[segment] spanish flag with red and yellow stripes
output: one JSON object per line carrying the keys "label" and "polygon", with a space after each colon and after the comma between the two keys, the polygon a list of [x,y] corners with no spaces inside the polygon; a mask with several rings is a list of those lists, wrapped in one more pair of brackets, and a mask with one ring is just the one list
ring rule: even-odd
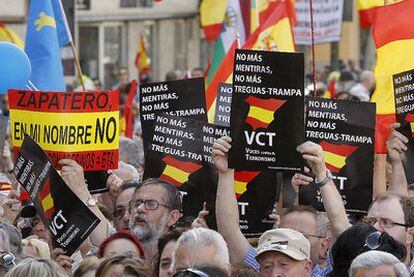
{"label": "spanish flag with red and yellow stripes", "polygon": [[414,31],[412,18],[414,14],[414,0],[406,0],[401,2],[386,6],[378,7],[373,22],[373,35],[377,50],[377,63],[374,71],[376,84],[376,89],[373,94],[371,100],[377,104],[377,116],[375,146],[375,152],[378,154],[386,154],[386,141],[390,133],[390,124],[395,122],[395,108],[392,75],[409,70],[414,69]]}
{"label": "spanish flag with red and yellow stripes", "polygon": [[187,162],[181,161],[169,156],[167,156],[162,159],[166,164],[160,178],[170,182],[178,187],[179,187],[183,184],[188,181],[190,175],[203,167],[198,164],[191,162]]}
{"label": "spanish flag with red and yellow stripes", "polygon": [[145,39],[143,34],[140,35],[140,40],[134,64],[140,73],[143,73],[151,71],[150,61],[145,44]]}
{"label": "spanish flag with red and yellow stripes", "polygon": [[23,49],[24,47],[23,41],[18,37],[16,33],[11,30],[6,24],[0,22],[0,41],[7,41],[13,43],[19,47],[19,48]]}
{"label": "spanish flag with red and yellow stripes", "polygon": [[50,187],[50,181],[51,180],[47,179],[39,193],[39,200],[41,204],[41,206],[46,218],[50,220],[52,217],[55,211],[53,198],[51,194]]}
{"label": "spanish flag with red and yellow stripes", "polygon": [[268,17],[266,21],[258,27],[254,33],[248,39],[242,49],[261,50],[271,51],[288,52],[295,52],[295,47],[293,33],[292,29],[288,10],[288,6],[286,2],[277,2],[271,13]]}
{"label": "spanish flag with red and yellow stripes", "polygon": [[266,22],[266,21],[281,2],[285,2],[287,6],[287,11],[290,19],[293,26],[297,26],[298,22],[297,21],[296,12],[294,6],[294,0],[287,0],[289,1],[281,0],[251,0],[251,20],[250,27],[251,33],[254,33],[257,27]]}
{"label": "spanish flag with red and yellow stripes", "polygon": [[391,4],[403,1],[404,0],[358,0],[357,3],[357,8],[359,13],[360,23],[361,28],[365,29],[371,27],[373,21],[375,16],[376,10],[379,7],[384,6],[384,4]]}
{"label": "spanish flag with red and yellow stripes", "polygon": [[234,187],[237,199],[238,197],[239,199],[241,195],[246,191],[247,191],[247,185],[255,178],[259,175],[260,171],[236,171],[234,175]]}
{"label": "spanish flag with red and yellow stripes", "polygon": [[225,17],[227,5],[227,0],[203,0],[200,5],[200,17],[201,25],[204,29],[205,37],[208,41],[215,41],[220,35]]}
{"label": "spanish flag with red and yellow stripes", "polygon": [[330,171],[335,173],[339,173],[342,168],[346,165],[346,160],[354,151],[358,149],[358,147],[356,146],[344,145],[340,145],[332,144],[324,141],[319,144],[323,148],[326,166]]}
{"label": "spanish flag with red and yellow stripes", "polygon": [[264,99],[253,96],[248,96],[245,102],[249,104],[249,111],[246,119],[246,123],[250,124],[254,130],[261,128],[267,128],[270,123],[274,120],[274,112],[278,110],[287,100],[271,99]]}
{"label": "spanish flag with red and yellow stripes", "polygon": [[414,114],[407,114],[405,118],[405,121],[409,122],[410,126],[411,133],[411,137],[413,137],[414,139]]}

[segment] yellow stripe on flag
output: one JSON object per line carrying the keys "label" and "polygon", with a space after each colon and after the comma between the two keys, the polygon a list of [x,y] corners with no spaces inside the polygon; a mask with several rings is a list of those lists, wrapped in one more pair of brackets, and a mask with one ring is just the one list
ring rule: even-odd
{"label": "yellow stripe on flag", "polygon": [[346,157],[332,153],[333,152],[324,151],[325,162],[339,169],[341,169],[346,163]]}
{"label": "yellow stripe on flag", "polygon": [[411,131],[414,135],[414,122],[410,122]]}
{"label": "yellow stripe on flag", "polygon": [[[20,147],[24,138],[23,126],[26,126],[25,132],[29,135],[46,151],[71,152],[113,150],[119,148],[119,111],[92,113],[53,113],[15,110],[11,110],[11,132],[13,139],[13,147]],[[75,128],[84,127],[83,133],[83,143],[71,144],[66,143],[62,144],[56,143],[55,137],[64,138],[60,132],[65,130],[66,126],[74,126]],[[104,130],[104,135],[101,140],[100,132],[102,131],[104,118],[105,119],[105,125],[110,127]],[[100,131],[97,130],[97,126],[98,118],[99,120]],[[109,119],[116,123],[108,124]],[[86,138],[91,143],[84,143]],[[50,130],[47,136],[45,130]],[[88,130],[85,126],[92,126]],[[57,129],[58,132],[52,131]],[[86,136],[85,133],[91,134]]]}
{"label": "yellow stripe on flag", "polygon": [[392,75],[401,72],[413,69],[414,67],[414,55],[409,55],[404,53],[413,53],[414,45],[414,39],[408,39],[404,40],[399,40],[391,42],[377,49],[377,57],[382,57],[377,59],[377,63],[374,71],[376,83],[376,89],[370,101],[377,103],[377,115],[391,114],[395,113],[394,95]]}
{"label": "yellow stripe on flag", "polygon": [[277,24],[271,26],[260,33],[256,42],[251,49],[255,50],[269,50],[285,52],[295,52],[295,47],[289,18],[282,18]]}
{"label": "yellow stripe on flag", "polygon": [[236,194],[240,194],[240,195],[244,193],[247,189],[246,187],[247,183],[238,181],[235,181],[234,186],[235,192]]}
{"label": "yellow stripe on flag", "polygon": [[379,6],[383,6],[384,4],[384,0],[358,0],[357,3],[357,9],[360,10],[364,10]]}
{"label": "yellow stripe on flag", "polygon": [[188,179],[190,174],[189,173],[179,169],[170,165],[167,165],[164,170],[163,173],[163,174],[168,176],[180,183],[182,184],[186,182]]}
{"label": "yellow stripe on flag", "polygon": [[274,118],[274,113],[273,111],[265,110],[265,109],[253,106],[250,106],[250,111],[249,109],[248,117],[250,117],[254,118],[263,122],[270,123]]}
{"label": "yellow stripe on flag", "polygon": [[54,207],[54,203],[53,198],[52,198],[50,193],[43,199],[42,199],[41,203],[44,211],[46,211]]}

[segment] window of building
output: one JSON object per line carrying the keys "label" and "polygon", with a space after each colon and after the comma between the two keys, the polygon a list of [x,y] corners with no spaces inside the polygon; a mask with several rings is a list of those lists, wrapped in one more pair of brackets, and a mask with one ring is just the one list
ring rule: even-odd
{"label": "window of building", "polygon": [[110,88],[114,86],[117,82],[117,73],[118,67],[122,65],[121,55],[122,47],[122,30],[121,26],[104,26],[104,56],[103,60],[104,62],[104,84],[106,88]]}
{"label": "window of building", "polygon": [[83,71],[83,74],[91,78],[95,78],[99,77],[99,27],[79,27],[79,54],[80,64]]}

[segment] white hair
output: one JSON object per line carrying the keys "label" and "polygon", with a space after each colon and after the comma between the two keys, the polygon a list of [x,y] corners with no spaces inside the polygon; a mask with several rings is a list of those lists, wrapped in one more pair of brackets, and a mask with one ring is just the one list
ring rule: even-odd
{"label": "white hair", "polygon": [[[227,266],[230,266],[229,252],[228,249],[227,244],[220,233],[210,229],[200,227],[188,230],[181,235],[177,241],[176,245],[175,245],[172,257],[172,269],[175,269],[176,257],[176,253],[178,248],[182,246],[198,247],[202,247],[215,246],[217,251],[216,254],[215,259],[217,263],[224,264]],[[197,266],[196,264],[191,266]]]}
{"label": "white hair", "polygon": [[377,267],[381,265],[388,265],[393,266],[395,272],[397,277],[409,277],[409,273],[407,269],[403,263],[398,260],[395,256],[389,253],[375,250],[372,250],[361,254],[354,259],[350,267],[349,272],[349,277],[354,277],[359,269],[369,269]]}
{"label": "white hair", "polygon": [[[140,177],[138,172],[135,167],[122,161],[119,161],[118,164],[118,170],[124,170],[128,172],[132,175],[132,179],[135,180],[140,180]],[[116,172],[115,173],[116,175]]]}

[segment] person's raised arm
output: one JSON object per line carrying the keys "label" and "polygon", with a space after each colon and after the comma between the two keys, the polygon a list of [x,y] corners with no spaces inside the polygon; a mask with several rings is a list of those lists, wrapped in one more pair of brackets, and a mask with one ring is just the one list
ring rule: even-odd
{"label": "person's raised arm", "polygon": [[239,221],[239,215],[238,206],[235,194],[234,185],[234,170],[228,168],[228,152],[231,147],[231,137],[222,137],[214,143],[213,148],[212,157],[218,172],[218,183],[216,199],[216,211],[217,227],[219,232],[224,238],[229,248],[231,263],[234,264],[242,263],[244,260],[248,251],[249,243],[240,230]]}
{"label": "person's raised arm", "polygon": [[[61,171],[61,175],[64,181],[77,196],[82,201],[87,204],[91,197],[91,196],[84,179],[83,169],[76,161],[68,159],[63,159],[58,162],[62,167]],[[95,246],[99,247],[108,235],[109,222],[102,213],[96,205],[91,206],[89,204],[88,207],[100,220],[100,223],[89,236],[90,240]]]}
{"label": "person's raised arm", "polygon": [[402,134],[395,129],[400,127],[400,123],[395,123],[391,125],[391,133],[387,141],[387,150],[390,161],[391,162],[392,172],[390,177],[388,190],[393,192],[400,193],[406,195],[408,194],[408,186],[406,177],[401,157],[401,154],[405,151],[407,151],[407,146],[404,144],[408,143],[408,139]]}
{"label": "person's raised arm", "polygon": [[[345,230],[349,227],[349,220],[348,220],[342,198],[331,178],[329,178],[329,181],[319,189],[320,190],[323,202],[330,224],[333,237],[336,238]],[[297,147],[298,152],[301,153],[307,164],[315,176],[316,182],[321,182],[327,178],[328,171],[325,165],[324,156],[322,147],[318,144],[308,141]],[[305,178],[297,174],[293,176],[301,180],[301,184],[303,185],[311,179],[309,178]]]}

